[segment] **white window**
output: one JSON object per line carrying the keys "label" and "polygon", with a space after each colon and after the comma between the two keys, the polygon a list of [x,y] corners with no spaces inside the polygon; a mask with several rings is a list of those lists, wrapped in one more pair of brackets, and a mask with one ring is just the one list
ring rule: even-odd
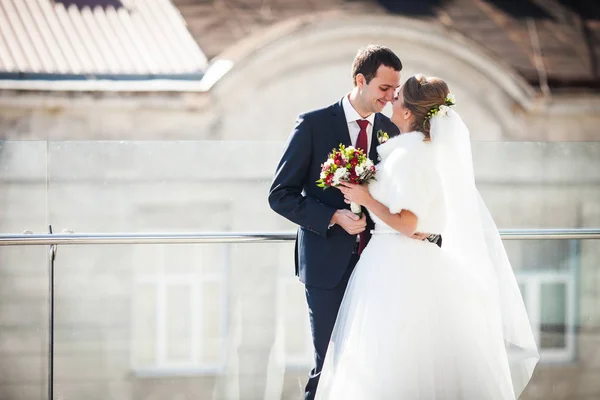
{"label": "white window", "polygon": [[575,360],[576,334],[576,301],[577,241],[544,240],[546,241],[537,241],[505,242],[509,257],[515,269],[517,279],[529,317],[540,353],[541,362],[567,362]]}
{"label": "white window", "polygon": [[227,335],[226,272],[228,245],[215,243],[198,245],[136,245],[135,255],[136,272],[134,276],[134,299],[132,303],[132,363],[135,373],[141,375],[216,373],[223,369],[225,361],[225,339]]}

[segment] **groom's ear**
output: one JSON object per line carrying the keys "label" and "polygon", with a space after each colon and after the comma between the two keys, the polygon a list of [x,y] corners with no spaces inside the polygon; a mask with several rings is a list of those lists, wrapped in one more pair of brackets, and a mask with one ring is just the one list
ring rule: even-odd
{"label": "groom's ear", "polygon": [[357,87],[361,88],[366,84],[366,80],[365,76],[361,73],[358,73],[356,76],[356,83]]}

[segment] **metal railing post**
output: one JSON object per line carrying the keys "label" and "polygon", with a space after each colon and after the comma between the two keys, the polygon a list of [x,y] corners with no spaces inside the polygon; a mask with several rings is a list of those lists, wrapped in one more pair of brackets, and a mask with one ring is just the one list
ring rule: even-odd
{"label": "metal railing post", "polygon": [[[56,257],[57,248],[57,244],[51,244],[49,248],[48,257],[49,292],[49,306],[48,329],[48,400],[53,400],[54,398],[53,394],[54,384],[54,308],[54,265]],[[53,234],[52,226],[49,224],[49,235]]]}

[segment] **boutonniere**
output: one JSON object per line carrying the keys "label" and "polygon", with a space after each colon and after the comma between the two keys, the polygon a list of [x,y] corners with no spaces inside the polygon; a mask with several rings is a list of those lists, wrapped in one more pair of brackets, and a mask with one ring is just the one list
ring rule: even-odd
{"label": "boutonniere", "polygon": [[389,135],[381,129],[377,131],[377,139],[379,144],[382,144],[389,140]]}

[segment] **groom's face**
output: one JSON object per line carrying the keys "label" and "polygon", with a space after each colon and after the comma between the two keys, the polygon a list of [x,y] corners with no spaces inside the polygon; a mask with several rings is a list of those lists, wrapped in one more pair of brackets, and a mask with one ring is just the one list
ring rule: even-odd
{"label": "groom's face", "polygon": [[384,65],[381,65],[378,69],[374,78],[367,84],[365,79],[363,82],[361,93],[364,106],[371,112],[381,112],[388,102],[392,102],[396,90],[400,84],[400,72]]}

